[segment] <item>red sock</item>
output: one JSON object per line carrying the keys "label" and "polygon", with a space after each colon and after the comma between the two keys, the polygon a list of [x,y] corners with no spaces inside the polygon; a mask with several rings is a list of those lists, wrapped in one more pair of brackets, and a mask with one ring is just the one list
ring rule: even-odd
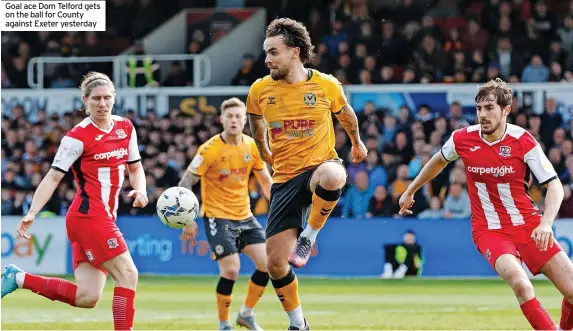
{"label": "red sock", "polygon": [[573,304],[569,302],[564,297],[562,304],[562,311],[561,315],[560,326],[561,330],[572,330],[573,328]]}
{"label": "red sock", "polygon": [[63,302],[75,307],[77,287],[73,282],[58,278],[44,277],[27,273],[26,272],[24,279],[23,288],[31,290],[33,292],[52,300]]}
{"label": "red sock", "polygon": [[536,330],[556,330],[556,326],[552,320],[550,316],[545,309],[536,298],[534,298],[529,300],[521,305],[521,309],[523,313],[529,322],[532,327]]}
{"label": "red sock", "polygon": [[135,295],[135,291],[127,288],[119,287],[115,287],[113,301],[112,306],[114,322],[114,330],[132,330],[134,317],[135,313],[134,303]]}

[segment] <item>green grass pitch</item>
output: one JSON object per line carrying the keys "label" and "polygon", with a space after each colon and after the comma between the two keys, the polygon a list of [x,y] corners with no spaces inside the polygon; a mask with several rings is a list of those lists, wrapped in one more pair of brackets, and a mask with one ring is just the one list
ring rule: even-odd
{"label": "green grass pitch", "polygon": [[[301,277],[299,281],[301,298],[306,318],[313,330],[339,329],[352,330],[364,329],[421,330],[530,330],[531,328],[523,316],[511,291],[501,280],[433,280],[419,279],[397,280],[357,279],[322,279]],[[136,309],[135,330],[215,330],[218,326],[214,291],[218,277],[174,277],[146,276],[141,278],[136,297]],[[1,322],[2,330],[113,330],[111,307],[113,284],[109,278],[103,299],[95,309],[80,309],[47,300],[26,290],[19,290],[2,299]],[[288,320],[270,284],[255,311],[258,323],[267,330],[285,330],[288,326]],[[562,297],[548,281],[535,281],[536,294],[558,324]],[[247,278],[242,278],[235,284],[231,316],[233,321],[242,303],[246,289]]]}

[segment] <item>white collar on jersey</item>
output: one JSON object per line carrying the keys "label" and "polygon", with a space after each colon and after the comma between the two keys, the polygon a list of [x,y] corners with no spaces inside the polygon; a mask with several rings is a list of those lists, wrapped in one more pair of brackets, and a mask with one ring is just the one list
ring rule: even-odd
{"label": "white collar on jersey", "polygon": [[483,142],[485,142],[487,145],[492,146],[502,141],[504,141],[503,140],[507,134],[508,128],[508,124],[506,123],[504,132],[501,138],[492,142],[487,141],[482,135],[481,129],[481,125],[477,124],[479,125],[479,135]]}
{"label": "white collar on jersey", "polygon": [[110,127],[106,130],[105,130],[101,128],[95,123],[91,117],[88,117],[90,122],[98,129],[103,132],[107,134],[111,132],[115,124],[115,122],[112,117],[111,122],[111,123]]}

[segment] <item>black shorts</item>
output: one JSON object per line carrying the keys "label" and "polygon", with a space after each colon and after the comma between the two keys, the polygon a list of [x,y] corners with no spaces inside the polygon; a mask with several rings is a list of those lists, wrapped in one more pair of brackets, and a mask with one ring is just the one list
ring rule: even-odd
{"label": "black shorts", "polygon": [[241,253],[244,248],[249,245],[265,243],[265,234],[263,229],[259,222],[253,217],[242,221],[238,221],[216,218],[203,218],[205,230],[208,242],[216,260],[235,253]]}
{"label": "black shorts", "polygon": [[[292,228],[299,228],[299,233],[303,230],[308,218],[312,201],[312,192],[310,187],[310,183],[312,176],[318,167],[316,166],[283,183],[276,183],[272,184],[266,228],[266,239],[276,234]],[[342,160],[338,159],[334,159],[326,162],[334,162],[342,164]]]}

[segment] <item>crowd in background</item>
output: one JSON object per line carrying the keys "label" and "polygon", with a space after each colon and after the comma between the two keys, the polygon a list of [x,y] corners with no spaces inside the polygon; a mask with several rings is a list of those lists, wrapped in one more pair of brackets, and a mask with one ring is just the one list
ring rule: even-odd
{"label": "crowd in background", "polygon": [[[292,17],[305,20],[318,53],[310,66],[334,75],[344,84],[404,84],[442,82],[483,82],[497,76],[512,82],[573,82],[573,1],[487,0],[402,0],[393,8],[383,7],[384,1],[346,0],[308,0],[300,2],[289,1],[282,10]],[[454,129],[475,123],[463,114],[460,104],[453,102],[448,116],[437,116],[429,106],[422,105],[417,109],[401,108],[397,117],[386,109],[378,109],[368,102],[363,109],[356,109],[361,127],[361,135],[369,150],[368,158],[361,164],[351,164],[349,140],[339,124],[336,128],[336,151],[347,162],[348,184],[333,215],[352,218],[397,217],[397,200],[430,157],[439,150]],[[27,88],[26,63],[32,56],[87,56],[116,54],[159,25],[179,10],[185,0],[161,3],[151,0],[114,0],[108,3],[108,31],[104,33],[43,32],[22,34],[8,33],[2,37],[2,88]],[[21,215],[29,209],[33,192],[49,169],[61,137],[86,115],[79,111],[58,115],[41,112],[33,124],[29,121],[22,107],[16,107],[11,114],[2,118],[2,215]],[[146,174],[150,204],[144,209],[132,209],[125,190],[120,196],[119,214],[154,214],[156,199],[164,189],[176,185],[200,144],[221,131],[217,116],[199,113],[189,116],[174,108],[165,118],[158,118],[153,111],[142,118],[129,111],[128,116],[137,127],[140,149]],[[542,115],[536,115],[515,97],[509,121],[529,130],[541,144],[564,184],[565,198],[559,217],[573,217],[573,121],[564,118],[556,109],[556,100],[547,99]],[[468,218],[470,212],[463,161],[459,160],[449,165],[443,173],[417,193],[413,217],[426,218]],[[106,72],[106,68],[66,66],[54,66],[47,73],[47,87],[77,87],[76,76],[88,70],[100,70]],[[69,173],[45,208],[44,213],[64,215],[75,193],[74,181]],[[261,57],[246,54],[243,65],[232,81],[232,85],[249,85],[256,79],[266,74]],[[174,62],[171,74],[159,86],[182,86],[191,84],[192,74]],[[268,211],[268,203],[253,178],[249,187],[254,214],[263,215]],[[543,208],[543,190],[533,178],[529,183],[532,199]],[[189,53],[198,53],[207,46],[191,39],[188,46]],[[307,7],[303,10],[292,8],[292,3]]]}
{"label": "crowd in background", "polygon": [[[336,123],[336,151],[345,161],[348,173],[348,181],[342,198],[332,215],[356,218],[383,217],[397,217],[397,201],[412,180],[434,153],[438,152],[453,130],[473,123],[463,116],[459,103],[452,103],[449,116],[436,116],[428,106],[422,106],[418,109],[401,108],[398,116],[367,103],[358,113],[362,137],[369,151],[367,159],[359,164],[352,163],[349,140],[343,128]],[[175,109],[161,119],[151,111],[147,117],[139,118],[131,111],[127,115],[137,128],[140,150],[146,175],[150,204],[144,209],[133,209],[127,194],[129,182],[125,181],[117,214],[146,215],[155,214],[155,202],[164,189],[176,185],[200,145],[221,130],[218,116],[199,113],[190,116]],[[11,117],[2,117],[2,215],[20,215],[27,212],[35,189],[49,169],[60,140],[67,131],[86,116],[79,111],[62,115],[40,113],[34,124],[27,119],[22,107],[15,107]],[[573,120],[567,123],[555,108],[555,100],[547,99],[545,113],[536,115],[520,107],[516,95],[513,109],[507,120],[528,129],[541,144],[564,185],[566,194],[559,217],[573,217],[573,199],[571,192],[573,181]],[[449,165],[439,176],[421,189],[415,198],[414,216],[421,218],[466,218],[470,216],[470,203],[467,192],[465,170],[461,159]],[[75,185],[70,171],[42,212],[64,215],[75,194]],[[268,209],[268,202],[253,177],[249,186],[252,208],[256,215],[265,215]],[[543,208],[543,190],[533,178],[529,183],[532,199]],[[247,126],[244,133],[250,134]],[[200,194],[197,186],[195,192]]]}

